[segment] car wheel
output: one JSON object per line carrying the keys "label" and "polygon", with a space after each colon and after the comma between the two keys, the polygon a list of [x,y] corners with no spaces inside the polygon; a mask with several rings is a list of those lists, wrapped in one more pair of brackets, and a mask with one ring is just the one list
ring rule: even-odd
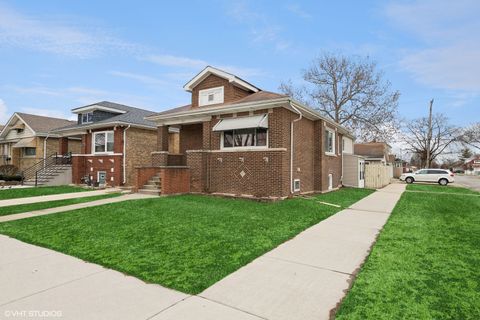
{"label": "car wheel", "polygon": [[408,177],[405,179],[406,183],[410,184],[414,182],[414,179],[412,177]]}
{"label": "car wheel", "polygon": [[441,185],[444,186],[448,185],[448,180],[444,178],[441,179],[437,182]]}

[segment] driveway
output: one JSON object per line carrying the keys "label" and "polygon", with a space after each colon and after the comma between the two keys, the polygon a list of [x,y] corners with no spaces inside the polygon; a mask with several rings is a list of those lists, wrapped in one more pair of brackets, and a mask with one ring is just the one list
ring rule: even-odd
{"label": "driveway", "polygon": [[455,178],[455,183],[453,184],[456,184],[469,188],[473,190],[480,191],[480,176],[474,176],[460,175],[456,175]]}

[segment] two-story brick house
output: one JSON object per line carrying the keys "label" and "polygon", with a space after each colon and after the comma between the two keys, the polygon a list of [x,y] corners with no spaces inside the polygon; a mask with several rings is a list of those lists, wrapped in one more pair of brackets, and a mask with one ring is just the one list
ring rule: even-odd
{"label": "two-story brick house", "polygon": [[134,171],[136,166],[146,165],[150,163],[150,153],[156,149],[156,127],[154,123],[145,119],[146,116],[151,115],[153,111],[146,110],[105,101],[73,109],[72,112],[77,115],[77,123],[52,131],[62,137],[60,143],[60,151],[68,149],[69,137],[81,137],[81,151],[72,155],[72,182],[78,184],[83,183],[86,178],[95,183],[104,184],[108,186],[130,186],[134,180]]}
{"label": "two-story brick house", "polygon": [[[349,131],[326,118],[314,110],[285,95],[264,91],[236,76],[212,67],[207,67],[185,85],[184,89],[191,93],[191,104],[154,114],[146,118],[157,125],[157,150],[153,152],[151,168],[138,168],[136,187],[140,189],[150,175],[156,174],[169,181],[160,180],[159,188],[170,194],[171,183],[188,184],[182,187],[177,186],[176,191],[227,194],[248,196],[281,198],[300,193],[323,192],[341,187],[342,171],[342,142],[344,138],[350,141],[354,139]],[[178,179],[172,179],[168,171],[171,167]]]}

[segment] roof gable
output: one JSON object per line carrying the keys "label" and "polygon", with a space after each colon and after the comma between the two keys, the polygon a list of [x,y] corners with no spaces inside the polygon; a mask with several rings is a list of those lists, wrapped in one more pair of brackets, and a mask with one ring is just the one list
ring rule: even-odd
{"label": "roof gable", "polygon": [[210,75],[212,74],[227,80],[232,84],[236,86],[240,87],[253,92],[257,92],[261,90],[260,89],[244,80],[232,74],[216,68],[209,66],[205,68],[193,78],[182,87],[187,91],[191,92],[196,86],[204,80]]}
{"label": "roof gable", "polygon": [[0,133],[0,137],[6,136],[10,130],[17,126],[19,122],[25,125],[34,135],[41,134],[45,134],[57,128],[63,127],[75,123],[75,122],[64,119],[42,116],[31,114],[15,112],[10,118],[5,125]]}

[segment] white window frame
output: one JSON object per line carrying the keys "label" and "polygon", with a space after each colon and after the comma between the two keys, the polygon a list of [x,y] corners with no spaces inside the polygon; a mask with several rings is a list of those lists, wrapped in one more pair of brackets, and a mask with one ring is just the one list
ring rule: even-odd
{"label": "white window frame", "polygon": [[[301,189],[301,183],[300,179],[294,179],[293,184],[293,191],[295,192],[299,192]],[[298,182],[298,189],[296,186]]]}
{"label": "white window frame", "polygon": [[[93,121],[93,111],[89,112],[86,112],[81,114],[81,123],[83,124],[92,123]],[[84,121],[84,118],[83,120],[84,114],[87,118],[87,121]],[[89,120],[89,115],[91,115],[91,119],[89,122],[88,118]]]}
{"label": "white window frame", "polygon": [[[269,143],[269,129],[267,128],[263,128],[267,130],[266,135],[266,145],[264,146],[248,146],[234,147],[236,146],[228,147],[224,147],[224,135],[225,131],[221,131],[220,148],[222,150],[241,150],[256,149],[254,150],[261,149],[268,149]],[[247,129],[258,129],[256,128],[244,128]],[[234,130],[225,130],[228,131],[236,131]],[[241,129],[236,129],[239,130],[243,130]]]}
{"label": "white window frame", "polygon": [[[198,105],[200,106],[204,106],[224,103],[224,88],[222,85],[221,87],[217,87],[200,90],[198,96]],[[208,101],[208,97],[210,94],[214,94],[214,100],[212,101]],[[218,93],[219,98],[215,99],[215,96],[216,98]]]}
{"label": "white window frame", "polygon": [[335,156],[336,142],[336,140],[335,131],[329,128],[325,128],[325,133],[330,132],[332,135],[332,151],[327,151],[327,145],[325,145],[325,153],[326,155]]}
{"label": "white window frame", "polygon": [[[110,151],[107,151],[107,134],[110,133],[112,134],[113,138],[113,145],[115,142],[114,130],[108,130],[106,131],[100,131],[92,132],[92,154],[113,154],[114,152],[114,150]],[[95,138],[97,134],[103,134],[101,133],[105,134],[105,151],[101,151],[97,152],[95,149]]]}

